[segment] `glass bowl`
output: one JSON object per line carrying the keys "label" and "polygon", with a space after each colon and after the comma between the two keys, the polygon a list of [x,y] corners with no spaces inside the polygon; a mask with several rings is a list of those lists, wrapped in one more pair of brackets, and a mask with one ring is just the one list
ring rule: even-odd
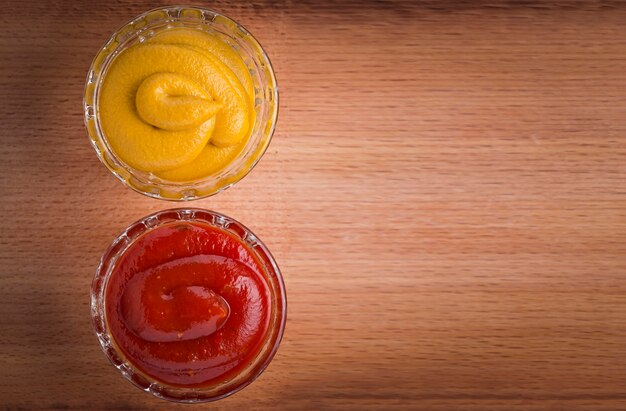
{"label": "glass bowl", "polygon": [[[160,211],[150,215],[130,225],[113,242],[104,254],[97,269],[91,288],[91,316],[94,329],[102,349],[114,366],[121,372],[123,376],[139,388],[157,397],[171,401],[191,403],[214,401],[228,396],[242,389],[256,379],[270,363],[278,348],[284,331],[287,305],[285,288],[281,273],[273,257],[267,248],[250,230],[234,219],[213,211],[189,208]],[[130,245],[145,233],[162,225],[180,221],[187,222],[192,221],[204,223],[230,233],[241,239],[258,258],[264,270],[265,276],[271,291],[271,317],[266,339],[258,354],[247,367],[230,380],[209,387],[190,388],[169,385],[156,380],[133,365],[118,347],[110,332],[106,317],[106,292],[108,281],[119,257],[123,255]]]}
{"label": "glass bowl", "polygon": [[[230,18],[205,8],[176,6],[159,8],[149,11],[135,18],[115,32],[94,58],[87,77],[84,93],[84,119],[92,145],[101,161],[116,177],[133,190],[154,198],[183,201],[201,198],[213,195],[227,188],[241,179],[254,167],[267,149],[274,131],[278,113],[278,90],[274,73],[269,58],[259,43],[247,30]],[[132,168],[120,159],[111,148],[102,130],[98,106],[100,89],[107,70],[117,55],[132,45],[142,42],[159,32],[178,27],[194,28],[205,31],[227,43],[239,53],[250,72],[254,86],[256,119],[248,142],[238,157],[225,168],[200,179],[186,182],[175,182],[162,179],[153,174]]]}

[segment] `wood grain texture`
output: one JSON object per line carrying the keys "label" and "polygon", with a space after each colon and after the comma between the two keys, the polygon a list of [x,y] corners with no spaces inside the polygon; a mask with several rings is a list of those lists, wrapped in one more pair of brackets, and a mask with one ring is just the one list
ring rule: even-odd
{"label": "wood grain texture", "polygon": [[[202,409],[618,410],[626,408],[626,4],[622,2],[342,2],[255,2],[242,4],[220,1],[209,5],[241,22],[260,40],[272,59],[279,82],[281,103],[278,127],[269,151],[251,175],[222,194],[189,205],[219,210],[251,227],[271,249],[285,274],[290,309],[285,337],[277,356],[262,377],[239,394]],[[163,2],[32,2],[5,0],[0,10],[0,242],[0,406],[9,409],[183,409],[140,392],[124,380],[103,355],[92,332],[88,307],[90,284],[100,256],[112,239],[133,220],[176,204],[146,198],[125,188],[100,164],[87,139],[81,112],[83,84],[91,59],[110,34],[128,19]]]}

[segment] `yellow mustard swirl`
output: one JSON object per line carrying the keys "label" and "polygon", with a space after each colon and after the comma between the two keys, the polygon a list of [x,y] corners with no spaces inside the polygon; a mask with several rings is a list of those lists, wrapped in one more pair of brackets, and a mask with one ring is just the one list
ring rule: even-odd
{"label": "yellow mustard swirl", "polygon": [[105,76],[99,100],[99,114],[103,131],[113,151],[125,162],[132,167],[155,174],[172,181],[191,180],[203,177],[221,169],[234,159],[246,144],[254,121],[254,92],[250,75],[247,68],[236,51],[218,39],[198,30],[179,28],[161,32],[145,43],[134,45],[116,57]]}

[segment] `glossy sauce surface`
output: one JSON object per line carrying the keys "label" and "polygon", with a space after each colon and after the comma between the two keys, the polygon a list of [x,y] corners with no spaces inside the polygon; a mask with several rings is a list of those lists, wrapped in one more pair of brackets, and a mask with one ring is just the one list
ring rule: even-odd
{"label": "glossy sauce surface", "polygon": [[263,268],[245,244],[231,234],[206,224],[195,222],[175,222],[158,227],[144,234],[127,249],[115,265],[106,288],[106,318],[113,339],[130,362],[145,373],[164,383],[187,387],[213,385],[231,378],[242,370],[259,351],[267,334],[270,316],[270,290],[263,273]]}
{"label": "glossy sauce surface", "polygon": [[180,27],[166,29],[142,42],[132,45],[117,55],[104,76],[99,102],[99,112],[102,129],[112,149],[121,160],[133,168],[152,173],[168,181],[191,181],[204,178],[224,168],[238,156],[246,145],[255,122],[255,92],[250,72],[239,53],[221,38],[201,30]]}

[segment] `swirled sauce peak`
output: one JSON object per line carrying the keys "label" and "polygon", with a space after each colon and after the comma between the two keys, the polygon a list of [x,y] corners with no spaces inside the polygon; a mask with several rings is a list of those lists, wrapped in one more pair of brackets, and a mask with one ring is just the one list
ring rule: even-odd
{"label": "swirled sauce peak", "polygon": [[188,78],[172,73],[156,73],[143,80],[136,93],[136,106],[138,114],[145,122],[163,130],[174,131],[186,130],[197,127],[217,114],[223,105],[214,101],[201,85]]}
{"label": "swirled sauce peak", "polygon": [[162,31],[146,42],[131,46],[116,57],[105,74],[99,99],[99,116],[102,129],[111,148],[121,160],[134,168],[155,174],[172,181],[192,180],[204,177],[223,168],[239,154],[247,142],[254,119],[254,94],[250,75],[240,56],[234,50],[219,39],[199,30],[178,28]]}

